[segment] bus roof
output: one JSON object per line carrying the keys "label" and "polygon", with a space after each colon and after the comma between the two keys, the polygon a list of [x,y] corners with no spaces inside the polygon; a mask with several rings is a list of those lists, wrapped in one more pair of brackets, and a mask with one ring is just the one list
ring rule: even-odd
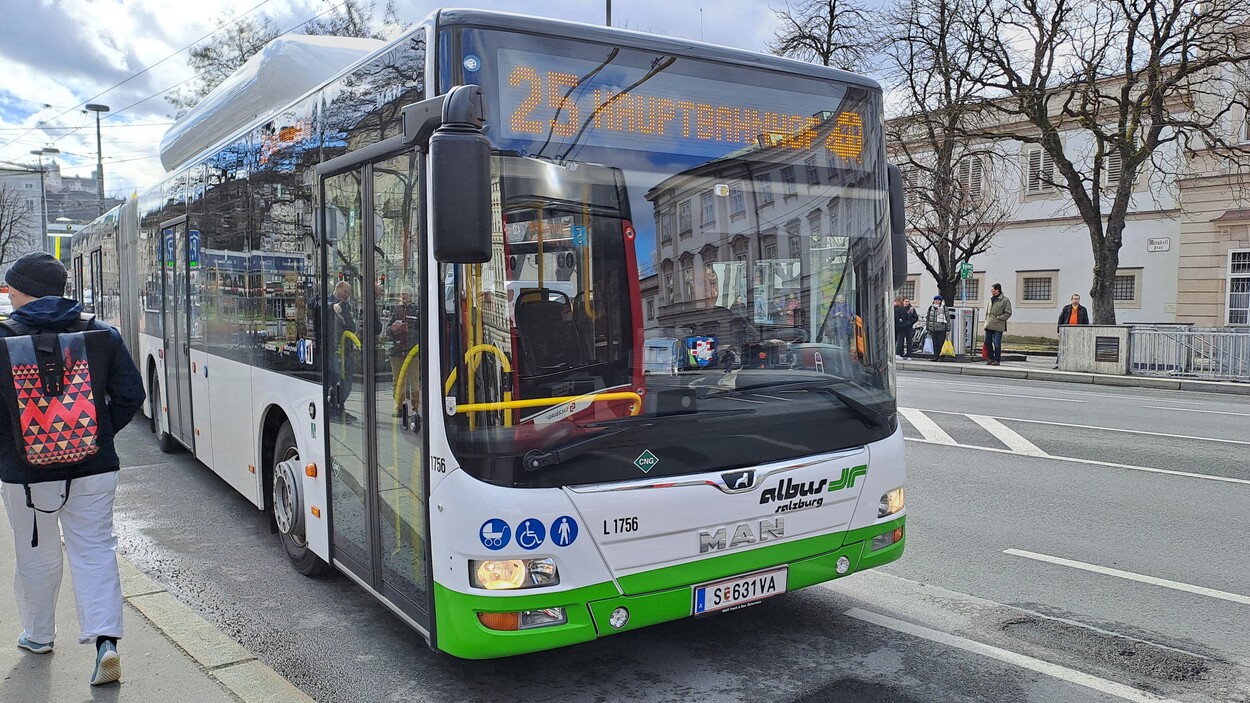
{"label": "bus roof", "polygon": [[562,39],[574,38],[582,40],[616,44],[623,43],[635,48],[665,53],[671,53],[751,68],[760,68],[855,85],[879,92],[881,88],[877,82],[867,77],[841,70],[800,61],[688,39],[677,38],[618,28],[504,12],[471,9],[453,8],[434,12],[437,26],[470,26],[505,31],[543,34]]}

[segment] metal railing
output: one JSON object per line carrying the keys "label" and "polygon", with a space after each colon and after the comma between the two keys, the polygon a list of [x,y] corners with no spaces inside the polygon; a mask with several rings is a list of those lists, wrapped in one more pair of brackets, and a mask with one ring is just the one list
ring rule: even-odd
{"label": "metal railing", "polygon": [[1164,325],[1133,325],[1130,331],[1130,373],[1137,375],[1183,377],[1211,380],[1230,380],[1250,382],[1250,328],[1218,328]]}

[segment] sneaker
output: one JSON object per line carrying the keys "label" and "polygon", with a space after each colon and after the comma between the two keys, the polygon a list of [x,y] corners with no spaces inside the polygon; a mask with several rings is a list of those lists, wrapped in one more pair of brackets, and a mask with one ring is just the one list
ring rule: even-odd
{"label": "sneaker", "polygon": [[19,637],[17,643],[18,647],[37,654],[45,654],[53,651],[54,643],[51,641],[44,643],[35,642],[28,637],[24,630]]}
{"label": "sneaker", "polygon": [[121,659],[116,649],[116,643],[106,641],[99,646],[97,653],[95,668],[90,680],[90,685],[100,685],[118,681],[121,676]]}

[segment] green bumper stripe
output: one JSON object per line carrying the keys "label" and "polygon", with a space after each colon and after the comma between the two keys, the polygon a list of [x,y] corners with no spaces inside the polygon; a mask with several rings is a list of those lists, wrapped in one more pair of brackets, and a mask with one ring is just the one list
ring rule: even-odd
{"label": "green bumper stripe", "polygon": [[[905,516],[886,523],[835,535],[822,536],[657,570],[624,578],[640,586],[651,583],[652,587],[639,595],[620,595],[611,582],[560,592],[533,591],[517,596],[487,596],[454,592],[435,582],[435,606],[438,648],[457,657],[472,659],[494,658],[550,649],[595,639],[602,635],[613,634],[690,616],[692,612],[692,585],[788,563],[788,591],[838,578],[835,565],[839,557],[846,556],[852,565],[847,574],[892,562],[902,555],[906,540],[871,553],[871,538],[904,525]],[[477,612],[507,612],[564,606],[569,621],[564,625],[512,632],[492,631],[480,625]],[[612,611],[621,605],[629,609],[630,620],[623,630],[614,630],[607,624]],[[831,542],[838,544],[831,550],[815,551]],[[664,588],[654,584],[679,582]]]}

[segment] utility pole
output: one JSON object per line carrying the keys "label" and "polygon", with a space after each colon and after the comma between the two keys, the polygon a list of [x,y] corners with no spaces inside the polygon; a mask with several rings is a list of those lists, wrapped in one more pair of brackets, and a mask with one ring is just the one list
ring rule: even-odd
{"label": "utility pole", "polygon": [[612,26],[612,4],[611,0],[606,0],[606,26]]}
{"label": "utility pole", "polygon": [[52,147],[46,147],[39,150],[32,150],[30,153],[38,157],[40,179],[41,211],[40,236],[40,249],[45,252],[49,251],[48,230],[48,212],[46,200],[46,191],[44,174],[45,170],[42,161],[42,156],[46,154],[51,155],[55,155],[60,153],[59,149]]}
{"label": "utility pole", "polygon": [[101,142],[100,119],[101,112],[109,112],[110,108],[108,106],[100,104],[87,104],[84,110],[96,113],[97,151],[97,170],[96,174],[98,189],[98,214],[102,215],[104,212],[104,187]]}

